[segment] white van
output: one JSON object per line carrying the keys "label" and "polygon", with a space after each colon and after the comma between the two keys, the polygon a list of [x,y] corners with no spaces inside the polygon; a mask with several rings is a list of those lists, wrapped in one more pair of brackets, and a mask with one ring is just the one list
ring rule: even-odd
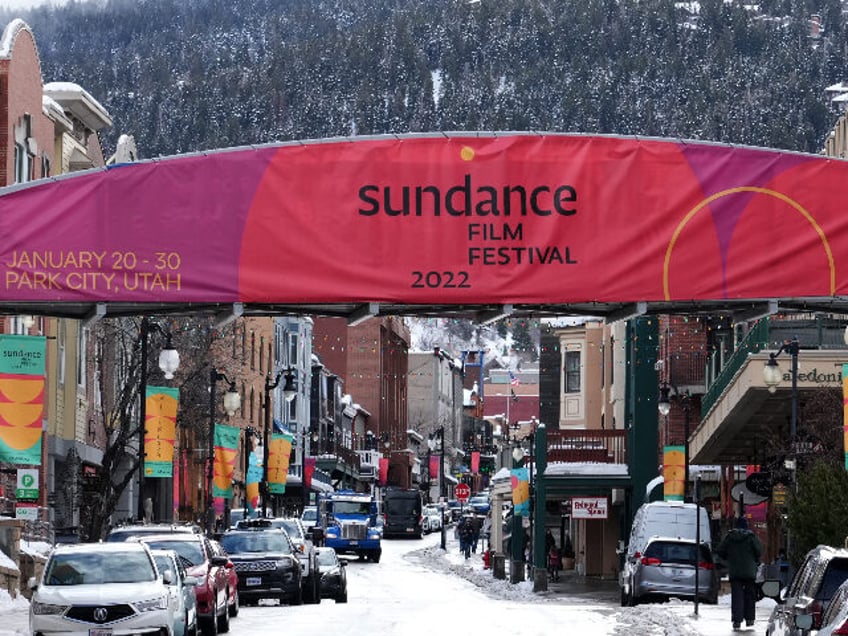
{"label": "white van", "polygon": [[[638,510],[634,518],[626,551],[627,559],[631,559],[636,552],[642,552],[649,539],[655,536],[696,540],[695,504],[672,501],[657,501],[643,504]],[[700,509],[700,542],[710,545],[712,541],[709,516],[706,509],[702,505]]]}

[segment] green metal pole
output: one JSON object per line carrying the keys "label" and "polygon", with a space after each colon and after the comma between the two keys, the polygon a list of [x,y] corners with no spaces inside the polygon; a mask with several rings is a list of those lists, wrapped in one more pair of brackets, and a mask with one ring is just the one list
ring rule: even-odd
{"label": "green metal pole", "polygon": [[534,592],[547,591],[548,587],[547,562],[548,556],[545,551],[546,489],[545,473],[547,464],[546,454],[547,450],[545,425],[543,423],[538,425],[535,431],[534,447],[535,479],[534,497],[535,503],[533,513],[534,526],[533,531],[533,547],[532,551],[534,568],[533,587]]}

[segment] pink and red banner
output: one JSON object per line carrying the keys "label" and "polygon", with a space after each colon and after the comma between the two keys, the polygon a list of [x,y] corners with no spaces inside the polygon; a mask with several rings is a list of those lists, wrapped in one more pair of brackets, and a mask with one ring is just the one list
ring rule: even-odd
{"label": "pink and red banner", "polygon": [[[0,191],[0,302],[228,302],[267,303],[400,302],[421,304],[548,303],[848,296],[848,226],[841,202],[848,198],[848,162],[821,156],[671,140],[560,134],[461,133],[303,142],[236,149],[136,163]],[[357,244],[357,258],[339,258]]]}

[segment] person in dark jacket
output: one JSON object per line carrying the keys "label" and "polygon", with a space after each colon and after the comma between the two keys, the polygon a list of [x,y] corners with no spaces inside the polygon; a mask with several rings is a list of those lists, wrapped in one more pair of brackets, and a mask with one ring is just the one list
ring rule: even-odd
{"label": "person in dark jacket", "polygon": [[756,578],[762,554],[762,545],[757,535],[748,529],[747,520],[741,516],[736,522],[735,527],[723,539],[717,549],[717,554],[727,563],[729,580],[731,585],[731,615],[733,630],[740,630],[743,619],[749,627],[755,623],[755,606],[757,597]]}

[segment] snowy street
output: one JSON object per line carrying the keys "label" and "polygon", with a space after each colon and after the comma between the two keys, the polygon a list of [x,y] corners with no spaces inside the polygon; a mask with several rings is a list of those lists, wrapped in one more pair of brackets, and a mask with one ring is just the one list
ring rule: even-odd
{"label": "snowy street", "polygon": [[[418,540],[389,540],[383,542],[383,556],[379,564],[352,559],[348,568],[349,602],[338,605],[326,598],[320,605],[243,607],[238,617],[232,621],[230,634],[257,636],[285,633],[313,633],[319,625],[321,633],[354,636],[431,634],[445,630],[458,634],[519,633],[526,635],[547,635],[567,628],[571,634],[610,635],[710,635],[731,633],[729,596],[722,596],[718,606],[699,605],[699,617],[694,616],[692,603],[678,602],[622,608],[611,598],[614,585],[603,595],[605,600],[594,601],[585,593],[576,598],[551,592],[534,594],[529,581],[514,585],[494,579],[490,570],[484,570],[480,554],[474,554],[467,562],[460,554],[450,528],[447,533],[447,553],[440,550],[440,535],[435,533]],[[27,610],[24,602],[10,603],[7,598],[0,605],[0,635],[27,634]],[[748,634],[764,634],[766,620],[774,603],[767,600],[758,603],[757,625]]]}

